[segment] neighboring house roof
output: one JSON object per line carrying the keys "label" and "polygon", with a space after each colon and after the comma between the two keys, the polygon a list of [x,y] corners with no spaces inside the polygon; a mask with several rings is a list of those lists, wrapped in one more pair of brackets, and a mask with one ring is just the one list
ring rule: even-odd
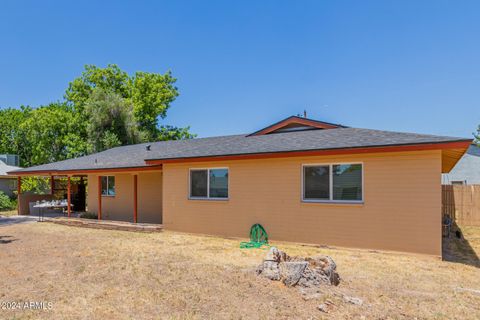
{"label": "neighboring house roof", "polygon": [[462,182],[468,184],[480,184],[480,147],[475,145],[471,145],[467,151],[463,156],[457,163],[453,169],[449,173],[442,176],[442,184],[449,184],[453,182]]}
{"label": "neighboring house roof", "polygon": [[[259,135],[246,134],[172,141],[166,141],[125,146],[113,148],[99,153],[73,159],[22,169],[14,173],[31,173],[100,170],[105,169],[145,167],[150,164],[156,164],[170,161],[229,156],[262,155],[271,156],[275,154],[283,155],[289,152],[291,156],[296,152],[320,151],[359,150],[363,148],[382,150],[381,147],[406,146],[417,146],[414,150],[429,149],[442,149],[440,145],[450,143],[449,148],[454,148],[454,143],[462,144],[456,147],[459,153],[458,158],[462,155],[465,149],[464,145],[471,143],[471,139],[431,135],[352,128],[336,125],[337,127],[329,129],[277,132],[269,131]],[[150,144],[150,151],[146,148]],[[288,121],[291,117],[284,120]]]}
{"label": "neighboring house roof", "polygon": [[6,165],[3,161],[0,161],[0,178],[4,178],[7,177],[11,178],[11,176],[7,175],[8,172],[21,169],[20,167]]}

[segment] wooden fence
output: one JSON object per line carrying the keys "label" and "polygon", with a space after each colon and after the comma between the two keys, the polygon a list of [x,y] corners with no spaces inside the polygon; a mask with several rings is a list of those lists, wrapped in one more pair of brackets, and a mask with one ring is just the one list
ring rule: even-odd
{"label": "wooden fence", "polygon": [[447,214],[460,225],[480,226],[480,185],[442,185],[442,210],[443,214]]}

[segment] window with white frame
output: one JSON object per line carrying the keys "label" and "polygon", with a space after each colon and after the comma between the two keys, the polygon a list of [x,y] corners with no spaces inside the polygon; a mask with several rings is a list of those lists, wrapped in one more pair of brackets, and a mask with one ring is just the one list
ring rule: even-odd
{"label": "window with white frame", "polygon": [[189,197],[192,199],[228,199],[228,168],[212,168],[210,169],[190,169],[190,188]]}
{"label": "window with white frame", "polygon": [[353,164],[339,164],[303,165],[303,192],[302,197],[304,201],[333,202],[363,202],[363,165],[357,163]]}
{"label": "window with white frame", "polygon": [[101,186],[102,196],[115,196],[115,177],[113,176],[102,176],[101,179]]}

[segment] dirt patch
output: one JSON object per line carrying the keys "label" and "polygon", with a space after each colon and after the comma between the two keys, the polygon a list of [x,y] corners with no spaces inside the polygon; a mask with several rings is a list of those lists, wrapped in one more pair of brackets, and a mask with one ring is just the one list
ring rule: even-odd
{"label": "dirt patch", "polygon": [[[368,251],[309,247],[277,242],[272,243],[292,255],[305,256],[328,255],[334,259],[342,279],[340,285],[324,287],[319,295],[305,299],[296,288],[288,288],[281,283],[259,278],[255,274],[255,269],[266,254],[266,250],[239,250],[239,241],[169,232],[151,234],[69,227],[47,223],[35,223],[7,226],[0,229],[3,239],[17,239],[0,245],[0,302],[17,301],[43,301],[52,303],[52,310],[0,310],[0,318],[35,319],[148,319],[155,318],[178,319],[318,319],[393,318],[397,319],[424,318],[452,318],[471,319],[480,318],[480,297],[471,291],[480,289],[480,269],[466,264],[445,262],[429,257],[395,254],[372,253]],[[328,314],[317,309],[322,303],[327,310]],[[347,300],[345,296],[361,299],[361,304],[356,300]]]}

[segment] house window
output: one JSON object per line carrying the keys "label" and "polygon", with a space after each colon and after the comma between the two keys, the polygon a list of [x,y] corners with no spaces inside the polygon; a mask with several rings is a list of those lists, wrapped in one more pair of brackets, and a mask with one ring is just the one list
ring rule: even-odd
{"label": "house window", "polygon": [[451,184],[454,185],[462,185],[466,184],[465,182],[467,181],[451,181]]}
{"label": "house window", "polygon": [[17,190],[17,180],[15,179],[10,179],[9,182],[9,189],[12,191]]}
{"label": "house window", "polygon": [[303,194],[302,196],[304,201],[333,202],[363,202],[363,168],[362,164],[329,164],[327,165],[307,165],[303,166]]}
{"label": "house window", "polygon": [[101,184],[102,196],[115,196],[115,177],[113,176],[102,176],[101,179]]}
{"label": "house window", "polygon": [[213,168],[211,169],[190,169],[190,199],[228,199],[228,168]]}
{"label": "house window", "polygon": [[304,199],[330,200],[330,166],[309,166],[304,168]]}

